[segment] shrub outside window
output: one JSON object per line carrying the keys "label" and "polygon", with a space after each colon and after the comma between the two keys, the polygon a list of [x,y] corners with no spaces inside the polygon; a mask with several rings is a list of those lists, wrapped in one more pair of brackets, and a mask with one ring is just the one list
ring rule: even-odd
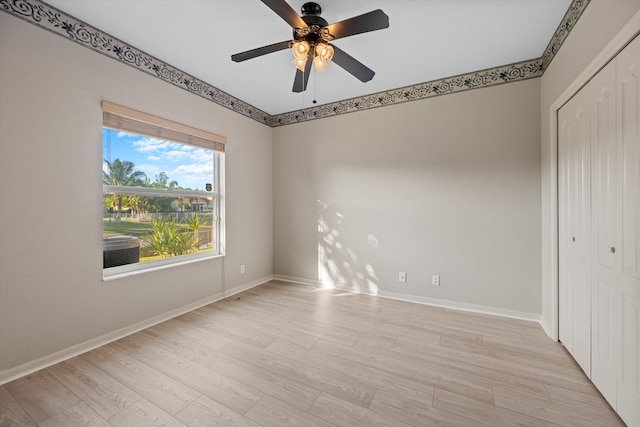
{"label": "shrub outside window", "polygon": [[180,263],[189,262],[222,254],[223,218],[222,186],[225,138],[164,119],[103,101],[103,168],[103,272],[105,278]]}

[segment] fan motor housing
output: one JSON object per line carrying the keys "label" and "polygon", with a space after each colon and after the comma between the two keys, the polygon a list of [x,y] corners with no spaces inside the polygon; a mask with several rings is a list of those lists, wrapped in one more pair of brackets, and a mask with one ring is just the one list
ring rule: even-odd
{"label": "fan motor housing", "polygon": [[301,7],[302,14],[301,18],[309,27],[313,26],[324,27],[328,25],[328,22],[320,16],[321,12],[321,8],[319,4],[312,2],[307,2]]}
{"label": "fan motor housing", "polygon": [[321,9],[320,5],[314,2],[308,2],[302,5],[301,11],[303,16],[308,15],[320,15],[322,10]]}

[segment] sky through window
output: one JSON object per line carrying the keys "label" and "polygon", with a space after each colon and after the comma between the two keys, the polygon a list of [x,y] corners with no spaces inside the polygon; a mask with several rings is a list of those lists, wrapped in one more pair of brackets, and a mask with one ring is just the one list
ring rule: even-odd
{"label": "sky through window", "polygon": [[[196,190],[205,190],[205,185],[212,182],[213,160],[213,152],[200,148],[178,143],[156,139],[149,137],[129,134],[121,131],[103,128],[103,159],[112,162],[116,159],[123,161],[132,161],[135,165],[135,170],[144,172],[150,181],[154,182],[157,175],[163,172],[167,175],[169,182],[176,181],[181,188]],[[108,171],[106,164],[103,160],[103,170]]]}

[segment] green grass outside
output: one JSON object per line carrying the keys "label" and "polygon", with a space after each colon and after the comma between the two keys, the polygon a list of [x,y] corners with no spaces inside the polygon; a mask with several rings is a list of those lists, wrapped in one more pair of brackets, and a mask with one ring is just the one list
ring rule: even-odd
{"label": "green grass outside", "polygon": [[137,237],[147,235],[152,233],[151,223],[147,222],[120,221],[118,222],[115,221],[109,222],[109,219],[103,219],[103,236],[114,235],[129,235]]}
{"label": "green grass outside", "polygon": [[[140,253],[140,262],[153,261],[164,257],[149,252],[148,248],[144,248],[144,243],[148,237],[152,234],[152,226],[150,222],[139,222],[127,220],[115,221],[108,218],[103,218],[103,237],[115,235],[128,235],[136,237],[143,241]],[[199,231],[210,231],[213,227],[210,225],[202,225]],[[178,225],[186,231],[191,231],[188,225],[179,223]],[[199,249],[195,253],[208,251],[211,249]]]}
{"label": "green grass outside", "polygon": [[[143,256],[141,251],[139,262],[144,262],[158,260],[167,258],[160,255],[155,255]],[[205,249],[198,249],[197,251],[191,252],[193,253],[197,253],[208,252],[212,250],[212,248],[207,248]]]}
{"label": "green grass outside", "polygon": [[[150,222],[138,222],[126,220],[122,220],[118,222],[114,221],[109,222],[109,219],[105,218],[103,221],[103,236],[116,235],[129,235],[139,237],[151,234],[152,232],[152,226]],[[200,231],[211,230],[212,226],[210,225],[200,225]],[[178,226],[184,229],[184,231],[190,231],[190,230],[187,224],[178,223]]]}

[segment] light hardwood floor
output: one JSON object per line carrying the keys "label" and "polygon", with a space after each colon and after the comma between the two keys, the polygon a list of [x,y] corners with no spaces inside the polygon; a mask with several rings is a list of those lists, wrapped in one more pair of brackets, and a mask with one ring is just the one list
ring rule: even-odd
{"label": "light hardwood floor", "polygon": [[456,311],[367,296],[274,281],[199,309],[0,387],[0,426],[21,425],[61,426],[86,425],[106,426],[183,425],[303,426],[446,425],[510,426],[514,425],[609,426],[624,425],[560,344],[551,341],[536,323]]}

